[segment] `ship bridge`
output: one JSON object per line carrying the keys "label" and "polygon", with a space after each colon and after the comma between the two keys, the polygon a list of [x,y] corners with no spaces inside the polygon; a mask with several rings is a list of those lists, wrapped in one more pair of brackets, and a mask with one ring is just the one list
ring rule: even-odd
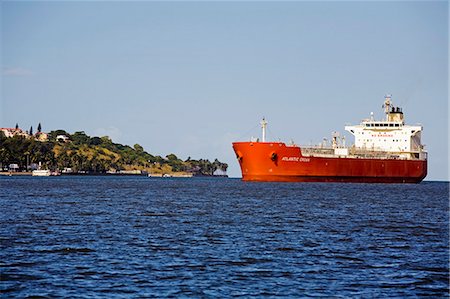
{"label": "ship bridge", "polygon": [[404,116],[401,108],[392,106],[391,95],[385,97],[384,104],[386,119],[380,121],[374,120],[372,112],[370,119],[363,120],[359,125],[345,126],[345,130],[351,133],[355,138],[355,142],[354,146],[358,149],[398,153],[400,157],[407,158],[421,158],[425,156],[421,139],[421,133],[424,128],[420,125],[406,125],[404,121]]}

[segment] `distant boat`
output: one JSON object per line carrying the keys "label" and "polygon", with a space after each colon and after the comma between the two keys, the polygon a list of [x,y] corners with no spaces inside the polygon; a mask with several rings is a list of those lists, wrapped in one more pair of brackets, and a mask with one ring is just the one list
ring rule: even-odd
{"label": "distant boat", "polygon": [[51,174],[50,170],[33,170],[32,172],[32,176],[50,176]]}

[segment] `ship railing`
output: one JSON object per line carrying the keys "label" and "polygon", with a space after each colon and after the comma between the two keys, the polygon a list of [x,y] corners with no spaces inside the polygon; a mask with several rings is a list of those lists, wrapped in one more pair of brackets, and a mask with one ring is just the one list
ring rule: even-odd
{"label": "ship railing", "polygon": [[334,155],[334,149],[330,147],[301,147],[302,154],[305,155]]}
{"label": "ship railing", "polygon": [[360,158],[371,158],[384,159],[407,160],[426,160],[421,153],[423,152],[407,151],[391,152],[375,150],[364,149],[352,147],[349,150],[349,156],[354,156]]}
{"label": "ship railing", "polygon": [[[345,157],[351,158],[372,159],[384,159],[407,160],[427,160],[427,154],[425,151],[415,152],[388,152],[384,151],[367,149],[352,147],[348,147],[348,153]],[[306,156],[325,157],[344,157],[341,155],[335,155],[335,148],[330,147],[310,146],[305,146],[301,148],[302,155]]]}

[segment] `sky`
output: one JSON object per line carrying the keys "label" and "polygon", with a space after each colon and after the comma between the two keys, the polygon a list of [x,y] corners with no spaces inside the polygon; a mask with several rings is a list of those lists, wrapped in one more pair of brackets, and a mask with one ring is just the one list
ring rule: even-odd
{"label": "sky", "polygon": [[[384,117],[381,107],[385,94],[391,94],[394,105],[403,107],[407,124],[423,124],[423,141],[429,153],[427,180],[449,180],[448,83],[448,1],[318,2],[159,2],[139,1],[135,2],[81,1],[70,2],[2,1],[0,5],[1,15],[1,72],[0,127],[14,127],[17,122],[22,129],[36,128],[40,122],[44,131],[63,129],[70,133],[83,131],[92,136],[110,136],[114,142],[131,145],[140,144],[150,153],[163,156],[173,153],[183,159],[218,159],[229,164],[228,175],[240,178],[240,170],[231,145],[235,141],[243,141],[260,136],[259,122],[263,116],[268,120],[268,140],[293,141],[301,145],[317,144],[334,131],[344,132],[344,124],[357,124],[373,112],[378,120]],[[347,144],[354,139],[348,135]]]}

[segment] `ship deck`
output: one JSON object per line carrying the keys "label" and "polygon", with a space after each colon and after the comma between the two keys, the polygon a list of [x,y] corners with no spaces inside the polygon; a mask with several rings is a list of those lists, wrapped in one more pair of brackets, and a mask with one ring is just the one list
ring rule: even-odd
{"label": "ship deck", "polygon": [[352,147],[340,149],[347,149],[348,153],[345,155],[336,154],[335,148],[327,147],[319,147],[303,146],[299,146],[304,157],[313,157],[336,158],[344,158],[367,159],[379,159],[386,160],[384,159],[401,160],[427,160],[427,154],[425,151],[419,152],[392,152],[380,151],[368,149],[364,149]]}

